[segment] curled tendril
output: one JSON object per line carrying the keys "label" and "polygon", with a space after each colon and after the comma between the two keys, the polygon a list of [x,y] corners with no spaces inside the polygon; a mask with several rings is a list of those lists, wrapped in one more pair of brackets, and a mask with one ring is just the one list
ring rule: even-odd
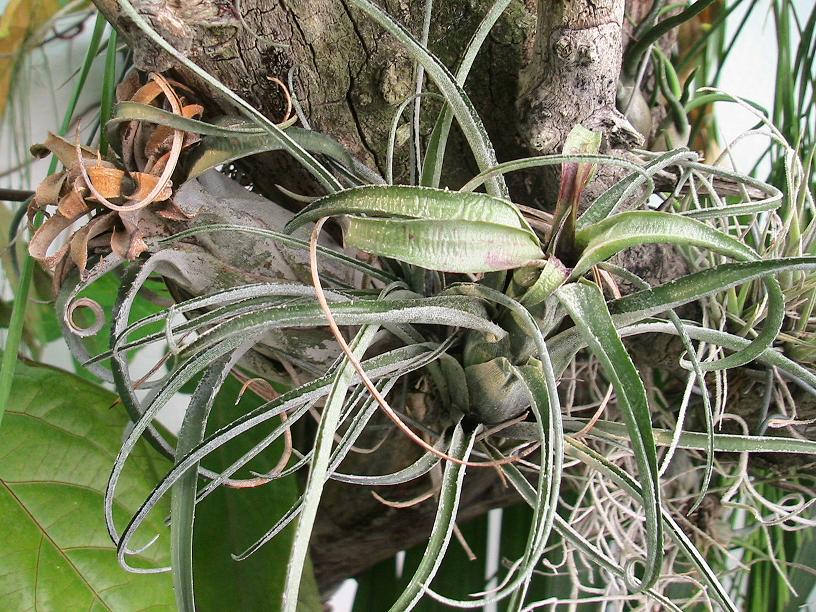
{"label": "curled tendril", "polygon": [[[151,191],[141,200],[133,204],[121,206],[113,203],[107,199],[97,190],[88,174],[82,154],[81,146],[78,140],[76,145],[78,160],[78,165],[82,176],[89,190],[97,201],[112,210],[119,212],[130,212],[142,209],[152,203],[156,198],[170,183],[170,179],[177,165],[183,145],[184,134],[182,130],[175,129],[173,133],[173,140],[168,160],[158,181]],[[169,101],[174,114],[182,116],[181,104],[177,95],[161,75],[151,73],[150,77],[161,89]]]}
{"label": "curled tendril", "polygon": [[[103,309],[99,303],[89,298],[83,297],[76,299],[69,304],[66,310],[65,317],[66,323],[74,334],[79,337],[90,337],[96,335],[102,328],[105,322],[105,314]],[[92,324],[87,326],[82,326],[78,325],[74,318],[74,314],[79,309],[87,309],[93,314],[94,320]]]}

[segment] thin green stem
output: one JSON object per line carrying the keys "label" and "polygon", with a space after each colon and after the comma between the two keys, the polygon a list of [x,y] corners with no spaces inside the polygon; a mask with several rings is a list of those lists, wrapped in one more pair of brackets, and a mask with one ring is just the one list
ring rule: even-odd
{"label": "thin green stem", "polygon": [[[34,261],[26,252],[24,259],[9,325],[6,341],[0,365],[0,425],[10,395],[24,323],[26,308],[34,270]],[[97,53],[106,22],[103,16],[98,13],[87,52],[73,93],[60,126],[60,134],[64,135],[68,130],[81,92],[85,84],[94,59]],[[57,158],[53,157],[47,174],[52,175],[57,169]],[[34,224],[40,221],[39,215]]]}
{"label": "thin green stem", "polygon": [[112,29],[108,39],[100,111],[100,131],[99,150],[101,155],[105,156],[108,146],[108,138],[106,126],[111,116],[113,104],[115,96],[116,80],[116,73],[117,31]]}

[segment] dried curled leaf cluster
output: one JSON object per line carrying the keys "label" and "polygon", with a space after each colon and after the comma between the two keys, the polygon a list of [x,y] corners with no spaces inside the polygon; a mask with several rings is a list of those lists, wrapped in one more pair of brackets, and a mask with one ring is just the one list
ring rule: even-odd
{"label": "dried curled leaf cluster", "polygon": [[[172,178],[182,151],[199,142],[199,135],[164,126],[132,121],[117,126],[111,136],[115,149],[104,158],[99,152],[50,133],[45,142],[32,147],[32,154],[41,158],[53,153],[65,167],[61,172],[48,176],[37,188],[28,211],[30,221],[39,211],[49,217],[36,231],[29,245],[30,255],[54,274],[55,293],[74,266],[84,278],[88,257],[112,252],[124,259],[132,260],[148,249],[146,240],[166,233],[160,218],[180,221],[189,217],[170,200],[174,192]],[[188,118],[199,118],[204,110],[201,105],[187,102],[176,91],[191,93],[185,86],[152,73],[144,84],[135,70],[116,88],[117,102],[131,101],[158,107]],[[53,251],[52,246],[62,240],[63,244]]]}

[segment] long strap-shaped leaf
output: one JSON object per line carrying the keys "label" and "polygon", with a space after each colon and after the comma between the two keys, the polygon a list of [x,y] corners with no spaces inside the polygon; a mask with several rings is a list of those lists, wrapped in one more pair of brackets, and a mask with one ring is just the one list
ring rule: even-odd
{"label": "long strap-shaped leaf", "polygon": [[[631,246],[653,243],[677,244],[685,246],[698,246],[741,261],[756,261],[760,258],[749,246],[702,222],[672,214],[649,211],[636,211],[619,214],[587,227],[576,234],[576,244],[583,249],[581,257],[571,274],[572,278],[580,277],[594,265]],[[770,276],[763,279],[768,295],[768,308],[764,327],[750,345],[745,349],[718,360],[700,364],[701,371],[719,370],[742,366],[754,360],[758,355],[772,344],[781,329],[784,318],[784,297],[778,281]]]}
{"label": "long strap-shaped leaf", "polygon": [[[663,312],[731,287],[770,274],[798,270],[810,270],[814,263],[813,257],[805,257],[722,265],[672,281],[645,291],[641,291],[608,303],[615,324],[619,329]],[[575,327],[560,333],[549,342],[552,347],[556,373],[560,374],[571,357],[584,346]],[[738,351],[750,347],[750,341],[726,333],[686,326],[686,330],[690,337]],[[766,349],[755,358],[779,368],[796,378],[803,379],[812,376],[807,370],[780,354]]]}
{"label": "long strap-shaped leaf", "polygon": [[[173,487],[171,498],[171,564],[173,568],[173,579],[177,605],[182,612],[195,612],[195,600],[193,586],[193,529],[198,479],[198,463],[187,471]],[[233,363],[230,358],[221,358],[214,363],[203,376],[191,398],[178,437],[176,449],[176,458],[180,459],[203,440],[208,419],[217,391],[223,383]]]}
{"label": "long strap-shaped leaf", "polygon": [[[689,512],[694,512],[704,499],[707,494],[713,471],[714,454],[713,439],[714,419],[708,390],[697,353],[689,338],[679,317],[673,310],[668,310],[666,314],[677,330],[692,367],[693,373],[701,390],[703,419],[708,442],[704,476],[696,498]],[[631,283],[635,287],[645,290],[652,288],[638,276],[620,267],[605,262],[601,266]],[[691,390],[692,380],[688,379],[686,393],[677,417],[676,429],[678,433],[682,430]],[[673,453],[673,447],[662,461],[661,470],[665,470]]]}
{"label": "long strap-shaped leaf", "polygon": [[[760,353],[756,359],[760,363],[775,367],[812,395],[816,395],[816,374],[773,349],[769,348]],[[552,348],[552,355],[555,373],[562,373],[576,353],[587,345],[576,328],[571,328],[550,340],[549,344]],[[735,352],[746,348],[751,344],[748,340],[732,334],[702,327],[684,322],[684,332],[692,339],[724,347]],[[675,324],[660,320],[652,319],[635,325],[619,327],[621,337],[652,333],[678,334]]]}
{"label": "long strap-shaped leaf", "polygon": [[[355,371],[350,361],[347,358],[337,372],[326,402],[315,437],[313,456],[307,481],[303,494],[304,504],[298,522],[288,563],[282,603],[282,612],[296,612],[301,579],[306,560],[313,527],[325,483],[327,479],[333,441],[339,424],[342,408]],[[373,341],[379,327],[375,324],[362,327],[352,342],[350,347],[355,358],[360,359]]]}
{"label": "long strap-shaped leaf", "polygon": [[647,397],[643,383],[617,332],[600,289],[594,284],[581,282],[567,285],[556,291],[556,295],[567,310],[590,349],[599,361],[607,377],[615,388],[618,406],[626,424],[642,487],[646,526],[647,556],[642,583],[643,588],[653,585],[659,575],[663,556],[662,545],[662,524],[660,520],[660,491],[657,458]]}
{"label": "long strap-shaped leaf", "polygon": [[[110,515],[109,531],[117,544],[120,563],[127,568],[124,558],[131,538],[157,503],[187,471],[215,450],[239,435],[286,412],[289,419],[275,428],[267,437],[274,438],[279,436],[302,416],[313,402],[327,395],[332,387],[336,370],[314,381],[305,384],[243,415],[228,425],[218,430],[177,461],[173,469],[164,476],[131,519],[120,538],[112,525],[112,500],[122,468],[132,449],[132,441],[136,440],[149,422],[181,385],[208,364],[236,347],[228,343],[224,343],[227,348],[221,348],[216,352],[208,352],[182,367],[168,379],[163,390],[150,401],[141,419],[137,422],[125,441],[113,469],[108,486],[110,495],[106,495],[106,521]],[[401,375],[423,365],[423,361],[418,362],[415,353],[405,347],[369,359],[362,364],[372,379],[393,375]],[[171,568],[160,568],[154,571],[166,571]],[[284,517],[279,523],[289,520]]]}
{"label": "long strap-shaped leaf", "polygon": [[518,208],[511,201],[480,193],[463,194],[428,187],[397,185],[380,186],[376,185],[352,188],[318,199],[299,212],[285,227],[283,231],[290,232],[307,223],[314,222],[324,217],[350,214],[377,217],[398,217],[418,219],[455,220],[490,223],[533,232]]}
{"label": "long strap-shaped leaf", "polygon": [[749,246],[706,224],[696,220],[668,213],[649,211],[632,211],[619,214],[584,228],[576,233],[576,245],[582,249],[582,253],[571,274],[571,278],[578,278],[588,271],[593,265],[606,260],[622,250],[634,246],[653,243],[664,243],[705,248],[741,261],[758,260],[758,256]]}
{"label": "long strap-shaped leaf", "polygon": [[[775,453],[816,455],[816,440],[783,437],[714,433],[713,438],[715,451],[726,453]],[[624,424],[609,421],[599,420],[593,423],[593,429],[586,435],[590,436],[600,433],[604,439],[618,440],[626,438],[627,434]],[[683,431],[679,436],[678,448],[693,450],[706,450],[708,446],[708,436],[703,432]],[[655,443],[662,446],[667,446],[671,444],[675,432],[665,429],[654,429]],[[576,419],[567,426],[572,431],[579,431],[588,423],[587,419]],[[530,439],[534,439],[534,432],[530,431]]]}
{"label": "long strap-shaped leaf", "polygon": [[[212,124],[180,115],[146,104],[124,100],[115,106],[113,118],[107,122],[107,131],[112,133],[119,124],[132,121],[145,121],[205,136],[196,148],[195,159],[187,178],[196,177],[207,169],[219,164],[260,152],[284,149],[280,140],[270,136],[266,129],[257,127],[255,122],[228,117],[221,118]],[[354,158],[341,144],[325,134],[291,125],[297,119],[293,119],[279,126],[296,142],[307,151],[326,155],[351,170],[360,172],[374,183],[382,183],[383,179]]]}
{"label": "long strap-shaped leaf", "polygon": [[[444,95],[470,146],[480,171],[487,169],[497,164],[495,152],[485,129],[473,105],[464,91],[441,61],[430,53],[408,30],[393,20],[390,16],[368,0],[350,0],[351,4],[363,11],[378,23],[399,41],[416,61],[422,65],[430,78]],[[508,193],[503,177],[494,177],[487,184],[488,192],[496,196],[507,197]]]}
{"label": "long strap-shaped leaf", "polygon": [[623,315],[615,318],[617,325],[630,324],[649,316],[680,306],[689,302],[769,275],[795,271],[816,271],[816,256],[805,256],[752,262],[723,264],[670,281],[665,284],[636,292],[610,302],[609,309],[613,315]]}
{"label": "long strap-shaped leaf", "polygon": [[[653,184],[650,179],[653,174],[664,168],[683,161],[694,161],[698,158],[697,154],[686,149],[681,149],[665,153],[648,163],[646,167],[640,172],[630,174],[614,184],[597,198],[593,202],[579,218],[576,223],[576,229],[579,230],[598,222],[608,217],[630,196],[637,190],[643,190],[649,196],[653,191]],[[644,183],[648,184],[643,187]]]}
{"label": "long strap-shaped leaf", "polygon": [[[478,304],[469,299],[452,297],[432,298],[413,300],[359,300],[352,302],[333,304],[330,307],[338,325],[360,325],[372,323],[419,323],[451,326],[475,329],[501,338],[507,334],[504,330],[490,321],[479,312]],[[182,358],[195,354],[228,338],[258,336],[272,329],[288,327],[313,327],[325,324],[325,318],[319,304],[309,303],[268,308],[261,311],[235,317],[204,332],[181,353]]]}
{"label": "long strap-shaped leaf", "polygon": [[653,187],[653,182],[650,176],[644,168],[628,160],[601,154],[549,154],[517,159],[501,163],[494,167],[475,176],[460,188],[458,192],[469,193],[479,187],[491,176],[498,174],[506,174],[520,170],[558,165],[565,163],[588,163],[622,168],[632,170],[634,176],[643,178],[647,184],[647,188]]}
{"label": "long strap-shaped leaf", "polygon": [[372,254],[391,258],[428,269],[456,273],[474,273],[507,270],[533,265],[542,260],[544,255],[534,235],[530,232],[497,224],[471,221],[445,221],[418,219],[372,219],[360,217],[350,217],[345,237],[346,244]]}
{"label": "long strap-shaped leaf", "polygon": [[[466,466],[460,463],[448,462],[445,468],[436,515],[430,538],[421,562],[404,591],[390,609],[391,612],[401,612],[413,609],[422,596],[424,588],[429,585],[441,564],[454,528]],[[447,455],[465,461],[469,456],[475,440],[475,432],[465,434],[460,423],[456,425]]]}
{"label": "long strap-shaped leaf", "polygon": [[[419,184],[435,187],[440,185],[442,170],[447,142],[454,114],[446,104],[440,112],[428,142]],[[487,37],[500,16],[509,5],[512,0],[497,0],[485,16],[475,32],[467,46],[461,63],[456,73],[456,83],[463,87],[478,53]]]}

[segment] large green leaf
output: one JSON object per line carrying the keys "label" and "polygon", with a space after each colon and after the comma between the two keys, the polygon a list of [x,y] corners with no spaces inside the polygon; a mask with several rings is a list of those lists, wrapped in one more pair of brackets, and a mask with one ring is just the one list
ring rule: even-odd
{"label": "large green leaf", "polygon": [[[121,407],[114,404],[117,396],[76,376],[57,369],[19,361],[0,438],[0,582],[0,600],[6,610],[72,610],[105,609],[116,610],[175,609],[171,580],[169,574],[134,574],[125,572],[117,563],[116,550],[105,530],[102,503],[106,480],[128,421]],[[171,465],[144,443],[138,444],[116,500],[115,517],[120,524],[136,509],[160,475]],[[149,518],[136,544],[143,547],[155,534],[163,534],[157,542],[130,559],[138,567],[160,567],[168,565],[168,542],[162,520],[170,507],[164,503]]]}

